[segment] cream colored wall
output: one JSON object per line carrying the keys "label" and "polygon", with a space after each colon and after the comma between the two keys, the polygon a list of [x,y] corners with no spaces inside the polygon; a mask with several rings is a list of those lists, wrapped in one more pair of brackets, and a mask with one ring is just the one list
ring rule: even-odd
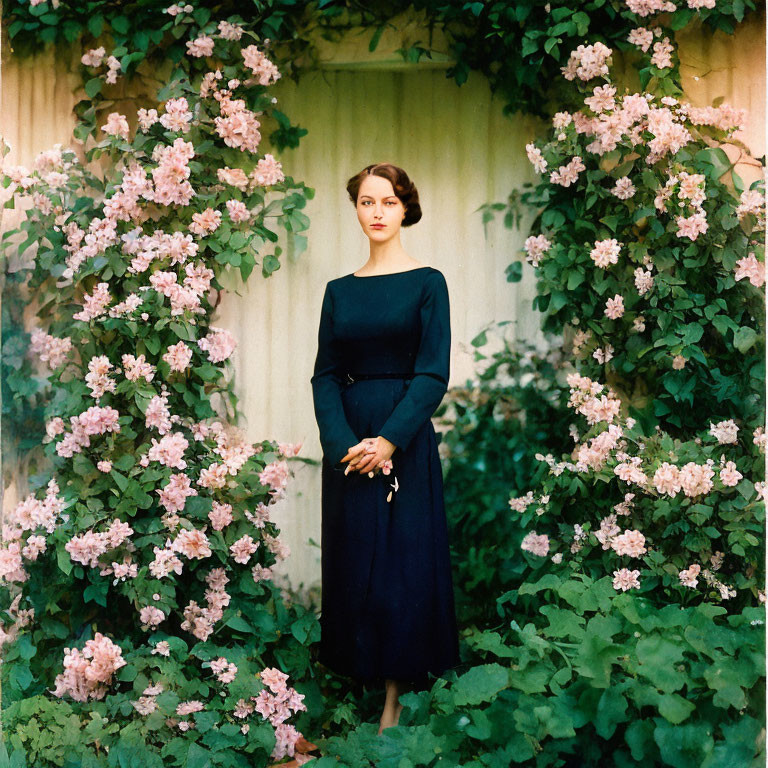
{"label": "cream colored wall", "polygon": [[[516,320],[520,337],[539,338],[538,323],[530,305],[535,291],[530,268],[521,284],[506,284],[503,270],[516,256],[524,235],[491,223],[485,240],[478,205],[503,199],[532,174],[523,146],[533,137],[536,123],[528,117],[501,118],[501,103],[491,95],[483,77],[474,73],[461,89],[445,77],[441,58],[422,67],[405,66],[387,52],[399,46],[384,38],[372,62],[366,33],[320,50],[321,69],[302,78],[299,85],[286,79],[274,87],[281,108],[297,123],[309,130],[298,149],[280,155],[287,173],[317,189],[306,210],[311,219],[308,250],[297,258],[285,255],[281,269],[267,282],[253,274],[248,285],[225,297],[214,322],[234,331],[239,342],[234,359],[236,386],[248,436],[254,441],[266,438],[304,443],[300,457],[321,458],[309,381],[314,360],[320,303],[325,282],[359,268],[367,259],[367,245],[344,189],[347,178],[369,163],[387,159],[406,168],[420,189],[424,219],[414,228],[402,232],[403,246],[414,258],[443,270],[450,290],[453,345],[451,385],[463,384],[472,374],[471,340],[489,321]],[[46,53],[22,62],[8,55],[7,45],[3,56],[0,132],[13,147],[8,163],[31,163],[36,153],[70,136],[77,78],[75,52]],[[680,50],[687,87],[695,104],[708,104],[718,96],[751,112],[746,142],[756,156],[764,153],[765,70],[763,21],[758,18],[741,27],[734,37],[697,32],[684,37]],[[277,504],[274,515],[294,555],[282,566],[296,586],[319,579],[319,548],[307,544],[310,538],[320,544],[320,468],[298,462],[287,498]],[[401,34],[400,43],[417,38],[413,25]],[[759,170],[753,167],[740,170],[749,182]],[[15,503],[15,489],[7,489],[5,504]]]}

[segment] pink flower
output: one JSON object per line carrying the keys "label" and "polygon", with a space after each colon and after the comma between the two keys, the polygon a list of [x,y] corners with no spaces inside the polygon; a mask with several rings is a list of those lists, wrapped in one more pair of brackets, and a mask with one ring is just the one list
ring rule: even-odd
{"label": "pink flower", "polygon": [[627,590],[640,587],[639,576],[639,570],[630,570],[626,568],[622,568],[613,572],[614,579],[613,582],[613,586],[615,590],[627,591]]}
{"label": "pink flower", "polygon": [[667,462],[663,462],[657,469],[653,478],[653,483],[657,491],[673,497],[681,490],[681,480],[679,468]]}
{"label": "pink flower", "polygon": [[165,106],[166,112],[160,119],[160,123],[167,129],[174,132],[188,132],[193,115],[189,108],[186,97],[168,99]]}
{"label": "pink flower", "polygon": [[214,39],[204,35],[186,43],[187,51],[188,54],[195,57],[203,57],[212,56],[214,49]]}
{"label": "pink flower", "polygon": [[154,630],[166,617],[164,612],[153,606],[145,606],[140,611],[141,630],[147,631],[151,629]]}
{"label": "pink flower", "polygon": [[607,75],[609,71],[607,61],[611,54],[611,49],[599,42],[592,45],[579,45],[576,50],[571,52],[569,59],[565,67],[561,67],[561,71],[567,80],[572,80],[576,78],[586,81],[598,76]]}
{"label": "pink flower", "polygon": [[735,462],[729,460],[720,471],[720,479],[723,484],[728,487],[736,486],[743,477],[743,475],[737,470]]}
{"label": "pink flower", "polygon": [[709,434],[716,438],[719,444],[738,444],[738,438],[737,436],[739,428],[733,419],[729,419],[714,424],[710,422]]}
{"label": "pink flower", "polygon": [[751,284],[757,288],[761,288],[765,282],[766,274],[766,268],[765,263],[758,260],[752,251],[749,255],[740,259],[736,262],[737,267],[734,277],[736,281],[740,280],[744,278],[748,278]]}
{"label": "pink flower", "polygon": [[172,545],[173,549],[183,554],[190,559],[194,558],[199,559],[212,556],[212,554],[207,537],[204,532],[197,529],[184,529],[178,535]]}
{"label": "pink flower", "polygon": [[230,546],[230,551],[235,561],[242,564],[247,564],[252,554],[255,553],[259,546],[259,542],[254,542],[251,536],[246,534],[239,539]]}
{"label": "pink flower", "polygon": [[106,123],[100,128],[103,132],[110,135],[119,136],[127,140],[129,137],[129,126],[126,117],[118,112],[113,112],[108,115]]}
{"label": "pink flower", "polygon": [[227,330],[210,325],[210,332],[204,337],[198,340],[198,346],[203,350],[208,352],[208,359],[214,363],[222,362],[231,356],[236,346],[236,341],[233,335]]}
{"label": "pink flower", "polygon": [[530,531],[523,539],[521,543],[521,549],[531,552],[533,554],[544,557],[548,554],[550,545],[548,536],[545,534],[538,535],[535,531]]}
{"label": "pink flower", "polygon": [[230,219],[234,223],[240,223],[246,221],[250,218],[251,214],[244,202],[235,199],[226,201],[226,205]]}
{"label": "pink flower", "polygon": [[628,42],[639,47],[644,53],[648,50],[653,40],[653,31],[644,27],[638,27],[638,28],[631,30],[627,38]]}
{"label": "pink flower", "polygon": [[186,370],[192,358],[193,353],[191,348],[186,345],[184,341],[180,341],[175,344],[170,346],[162,358],[169,366],[172,371],[182,372]]}
{"label": "pink flower", "polygon": [[669,37],[664,37],[662,41],[658,41],[653,44],[653,54],[651,58],[651,64],[660,69],[670,68],[672,65],[672,60],[671,55],[675,48],[671,43]]}
{"label": "pink flower", "polygon": [[625,310],[623,297],[619,294],[616,294],[613,298],[609,298],[606,303],[604,314],[610,319],[618,319],[623,315]]}
{"label": "pink flower", "polygon": [[627,530],[622,534],[612,539],[611,545],[615,552],[620,555],[627,555],[633,557],[638,557],[646,552],[645,542],[645,538],[643,534],[636,530]]}
{"label": "pink flower", "polygon": [[606,268],[612,264],[617,264],[621,245],[615,238],[603,239],[605,240],[596,241],[590,253],[590,257],[597,266],[601,268]]}
{"label": "pink flower", "polygon": [[81,63],[88,67],[95,68],[101,66],[104,57],[106,53],[105,48],[102,46],[98,48],[88,50],[81,58]]}
{"label": "pink flower", "polygon": [[632,197],[635,193],[636,189],[630,178],[627,175],[618,179],[611,191],[618,199],[627,199]]}
{"label": "pink flower", "polygon": [[241,50],[245,66],[252,71],[260,85],[269,85],[277,81],[281,76],[275,65],[268,59],[263,54],[256,45],[249,45]]}
{"label": "pink flower", "polygon": [[690,587],[696,587],[698,582],[697,577],[702,567],[698,564],[691,564],[688,569],[680,571],[678,575],[682,585]]}
{"label": "pink flower", "polygon": [[222,217],[220,212],[208,207],[203,211],[198,213],[194,213],[192,217],[192,223],[189,228],[192,233],[202,236],[214,231],[220,226]]}
{"label": "pink flower", "polygon": [[550,183],[557,184],[567,187],[576,182],[578,178],[578,174],[586,168],[580,156],[574,156],[566,165],[560,166],[557,170],[550,173]]}
{"label": "pink flower", "polygon": [[530,236],[525,240],[524,247],[526,254],[526,260],[535,267],[538,266],[542,257],[551,247],[552,243],[542,234],[535,236]]}
{"label": "pink flower", "polygon": [[525,147],[528,159],[534,167],[534,170],[538,173],[543,173],[547,168],[547,163],[542,154],[540,149],[536,147],[533,143],[528,143]]}

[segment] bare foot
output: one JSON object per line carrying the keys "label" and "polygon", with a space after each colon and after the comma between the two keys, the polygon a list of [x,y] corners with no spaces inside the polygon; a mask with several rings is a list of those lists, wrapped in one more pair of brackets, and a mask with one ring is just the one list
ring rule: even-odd
{"label": "bare foot", "polygon": [[403,704],[397,703],[395,706],[394,714],[390,711],[385,710],[380,719],[380,724],[378,732],[378,736],[382,734],[383,729],[398,725],[400,714],[403,708]]}

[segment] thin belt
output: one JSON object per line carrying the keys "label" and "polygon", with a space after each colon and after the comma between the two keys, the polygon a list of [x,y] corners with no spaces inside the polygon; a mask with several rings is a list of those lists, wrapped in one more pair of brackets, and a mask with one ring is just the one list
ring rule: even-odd
{"label": "thin belt", "polygon": [[351,383],[357,380],[362,379],[396,378],[413,378],[415,374],[411,373],[353,373],[346,372],[346,382]]}

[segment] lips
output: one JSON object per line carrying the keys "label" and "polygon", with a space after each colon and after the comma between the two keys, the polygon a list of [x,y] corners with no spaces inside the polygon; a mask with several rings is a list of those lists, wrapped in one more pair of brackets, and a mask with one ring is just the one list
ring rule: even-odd
{"label": "lips", "polygon": [[373,224],[375,225],[371,225],[371,227],[376,229],[380,229],[384,228],[385,225],[377,224]]}

